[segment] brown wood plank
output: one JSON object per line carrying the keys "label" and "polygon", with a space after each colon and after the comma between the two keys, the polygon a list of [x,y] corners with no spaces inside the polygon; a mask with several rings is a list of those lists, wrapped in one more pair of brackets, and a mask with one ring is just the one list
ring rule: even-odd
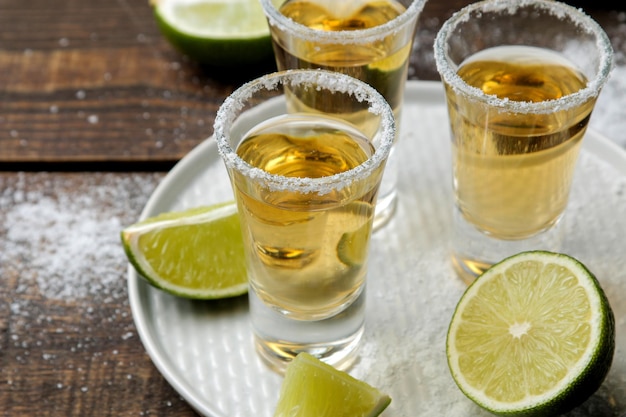
{"label": "brown wood plank", "polygon": [[[32,169],[167,169],[199,143],[211,135],[215,112],[226,96],[242,82],[269,70],[266,68],[253,68],[239,75],[220,74],[200,68],[172,49],[157,30],[148,0],[97,1],[93,0],[29,0],[27,8],[22,0],[3,0],[0,4],[0,170]],[[432,42],[443,21],[470,0],[431,0],[426,5],[420,19],[409,74],[410,79],[439,80],[432,54]],[[623,12],[606,10],[601,1],[591,14],[603,24],[610,35],[620,35],[624,30]],[[615,36],[615,48],[624,56],[626,49],[623,36]],[[590,2],[579,0],[586,8]]]}
{"label": "brown wood plank", "polygon": [[[71,416],[109,417],[132,416],[192,417],[197,415],[160,374],[145,351],[133,322],[126,291],[126,259],[121,248],[117,246],[119,227],[135,222],[150,193],[162,178],[164,174],[58,173],[0,173],[0,331],[0,415],[9,417],[48,417]],[[97,235],[87,241],[90,229]],[[23,232],[32,237],[26,239],[19,237]],[[46,229],[32,225],[46,223]],[[60,259],[66,265],[56,264]]]}
{"label": "brown wood plank", "polygon": [[131,162],[154,161],[175,161],[212,133],[212,123],[216,108],[236,84],[214,80],[186,61],[163,40],[157,30],[147,0],[119,2],[74,1],[62,2],[36,1],[26,8],[17,2],[5,3],[0,12],[0,109],[0,162],[21,162],[124,161]]}

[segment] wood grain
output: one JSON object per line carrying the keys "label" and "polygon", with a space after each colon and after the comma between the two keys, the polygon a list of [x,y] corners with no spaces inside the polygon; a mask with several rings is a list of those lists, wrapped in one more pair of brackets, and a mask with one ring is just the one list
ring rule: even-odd
{"label": "wood grain", "polygon": [[[116,1],[72,0],[65,1],[29,0],[27,7],[19,0],[4,0],[0,8],[0,170],[104,170],[166,170],[199,143],[211,135],[215,112],[226,96],[241,83],[274,68],[272,62],[265,67],[251,68],[240,74],[222,74],[196,65],[171,48],[159,33],[147,0],[120,0]],[[432,54],[432,41],[444,20],[469,1],[456,0],[428,2],[420,18],[409,75],[411,79],[438,80]],[[599,13],[608,27],[620,23],[609,13],[600,9]]]}

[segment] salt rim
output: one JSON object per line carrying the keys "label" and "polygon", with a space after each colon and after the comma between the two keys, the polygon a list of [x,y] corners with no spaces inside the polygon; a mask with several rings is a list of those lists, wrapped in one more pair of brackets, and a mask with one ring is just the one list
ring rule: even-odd
{"label": "salt rim", "polygon": [[[607,35],[598,23],[581,10],[560,2],[551,0],[486,0],[471,4],[453,14],[443,25],[436,37],[434,44],[434,53],[437,69],[440,75],[456,92],[478,100],[490,106],[513,111],[524,114],[544,114],[559,110],[569,109],[598,96],[601,89],[608,79],[613,67],[613,48]],[[519,8],[531,6],[548,11],[552,15],[560,19],[566,17],[587,33],[594,35],[600,55],[599,66],[596,76],[588,82],[586,87],[576,92],[556,99],[539,102],[524,102],[498,98],[497,96],[484,93],[481,89],[471,86],[464,82],[447,60],[447,52],[446,43],[457,24],[468,21],[472,13],[478,11],[478,16],[483,12],[499,12],[504,11],[510,14],[515,13]]]}
{"label": "salt rim", "polygon": [[260,0],[262,6],[265,12],[269,25],[278,27],[282,31],[290,31],[295,32],[308,40],[327,44],[331,43],[336,44],[364,44],[379,40],[383,37],[400,32],[406,25],[410,25],[418,16],[422,11],[427,0],[414,0],[404,13],[392,20],[381,25],[366,29],[357,30],[327,31],[312,29],[304,25],[300,24],[280,13],[271,0]]}
{"label": "salt rim", "polygon": [[[389,105],[380,93],[368,84],[345,74],[318,69],[299,69],[272,73],[246,83],[233,92],[218,109],[214,125],[214,136],[217,143],[218,151],[228,169],[234,169],[248,178],[262,181],[272,191],[288,191],[306,193],[327,194],[334,190],[341,190],[356,181],[365,179],[371,172],[382,164],[388,156],[394,141],[396,128],[394,115]],[[228,133],[239,111],[244,108],[246,102],[259,90],[275,90],[280,85],[298,86],[304,84],[315,85],[317,90],[326,89],[332,92],[345,93],[355,97],[359,102],[369,101],[368,111],[381,117],[381,128],[378,133],[381,137],[381,142],[371,157],[353,169],[329,176],[317,178],[299,177],[288,177],[272,174],[251,165],[239,157],[230,144]]]}

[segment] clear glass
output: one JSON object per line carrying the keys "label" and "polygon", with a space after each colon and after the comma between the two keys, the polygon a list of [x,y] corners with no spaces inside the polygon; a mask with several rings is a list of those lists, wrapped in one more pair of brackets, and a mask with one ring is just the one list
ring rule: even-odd
{"label": "clear glass", "polygon": [[227,98],[217,113],[214,130],[219,152],[225,163],[236,198],[244,237],[249,284],[250,315],[258,353],[270,367],[279,371],[299,352],[306,351],[341,369],[348,367],[355,357],[363,329],[367,261],[377,195],[386,162],[395,138],[395,121],[391,108],[377,91],[363,82],[342,74],[320,70],[292,70],[267,75],[244,85]]}
{"label": "clear glass", "polygon": [[489,0],[472,4],[454,14],[440,29],[434,44],[436,65],[445,86],[452,140],[453,185],[455,196],[453,248],[452,261],[459,275],[468,283],[494,263],[522,250],[541,249],[558,251],[563,238],[560,223],[567,203],[580,146],[597,98],[611,71],[613,52],[608,38],[599,25],[580,10],[559,2],[544,0]]}
{"label": "clear glass", "polygon": [[[409,62],[417,21],[426,0],[390,0],[374,2],[370,0],[337,1],[333,0],[260,0],[267,17],[271,32],[278,69],[319,68],[344,73],[366,82],[378,90],[391,105],[399,125]],[[375,214],[374,229],[379,229],[393,217],[397,202],[397,186],[398,168],[393,150],[382,182]]]}

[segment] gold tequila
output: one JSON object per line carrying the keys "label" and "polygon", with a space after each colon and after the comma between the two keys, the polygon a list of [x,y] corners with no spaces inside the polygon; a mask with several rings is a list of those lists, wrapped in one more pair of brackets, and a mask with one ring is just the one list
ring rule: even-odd
{"label": "gold tequila", "polygon": [[[379,37],[367,43],[349,42],[321,42],[315,38],[300,38],[296,36],[278,33],[274,33],[274,46],[278,69],[301,68],[320,68],[347,74],[368,83],[381,93],[393,109],[395,116],[399,117],[411,46],[412,31],[404,36],[400,36],[395,33]],[[368,29],[387,23],[405,12],[405,6],[395,0],[367,0],[345,1],[313,0],[288,0],[278,9],[282,14],[300,24],[315,30],[326,31],[348,31]]]}
{"label": "gold tequila", "polygon": [[[244,179],[234,176],[233,180],[244,230],[249,231],[244,238],[251,249],[248,253],[248,272],[251,285],[257,296],[266,304],[292,318],[303,320],[317,320],[335,315],[353,301],[362,291],[366,271],[364,265],[367,254],[376,194],[381,172],[366,180],[348,184],[342,189],[334,188],[327,193],[304,193],[290,189],[285,191],[256,187]],[[317,115],[289,114],[268,120],[254,128],[241,142],[236,151],[244,161],[271,174],[292,178],[323,178],[347,171],[366,161],[374,152],[372,145],[360,132],[349,125]]]}
{"label": "gold tequila", "polygon": [[[446,85],[450,118],[453,129],[453,156],[454,184],[458,206],[466,219],[484,232],[502,239],[519,239],[534,235],[552,226],[563,212],[566,206],[578,152],[595,100],[590,100],[577,107],[565,110],[559,109],[543,113],[514,113],[469,102]],[[457,72],[466,83],[481,90],[487,94],[518,102],[539,102],[558,99],[584,88],[587,82],[583,74],[561,55],[541,48],[524,46],[500,46],[479,52],[462,63]]]}

